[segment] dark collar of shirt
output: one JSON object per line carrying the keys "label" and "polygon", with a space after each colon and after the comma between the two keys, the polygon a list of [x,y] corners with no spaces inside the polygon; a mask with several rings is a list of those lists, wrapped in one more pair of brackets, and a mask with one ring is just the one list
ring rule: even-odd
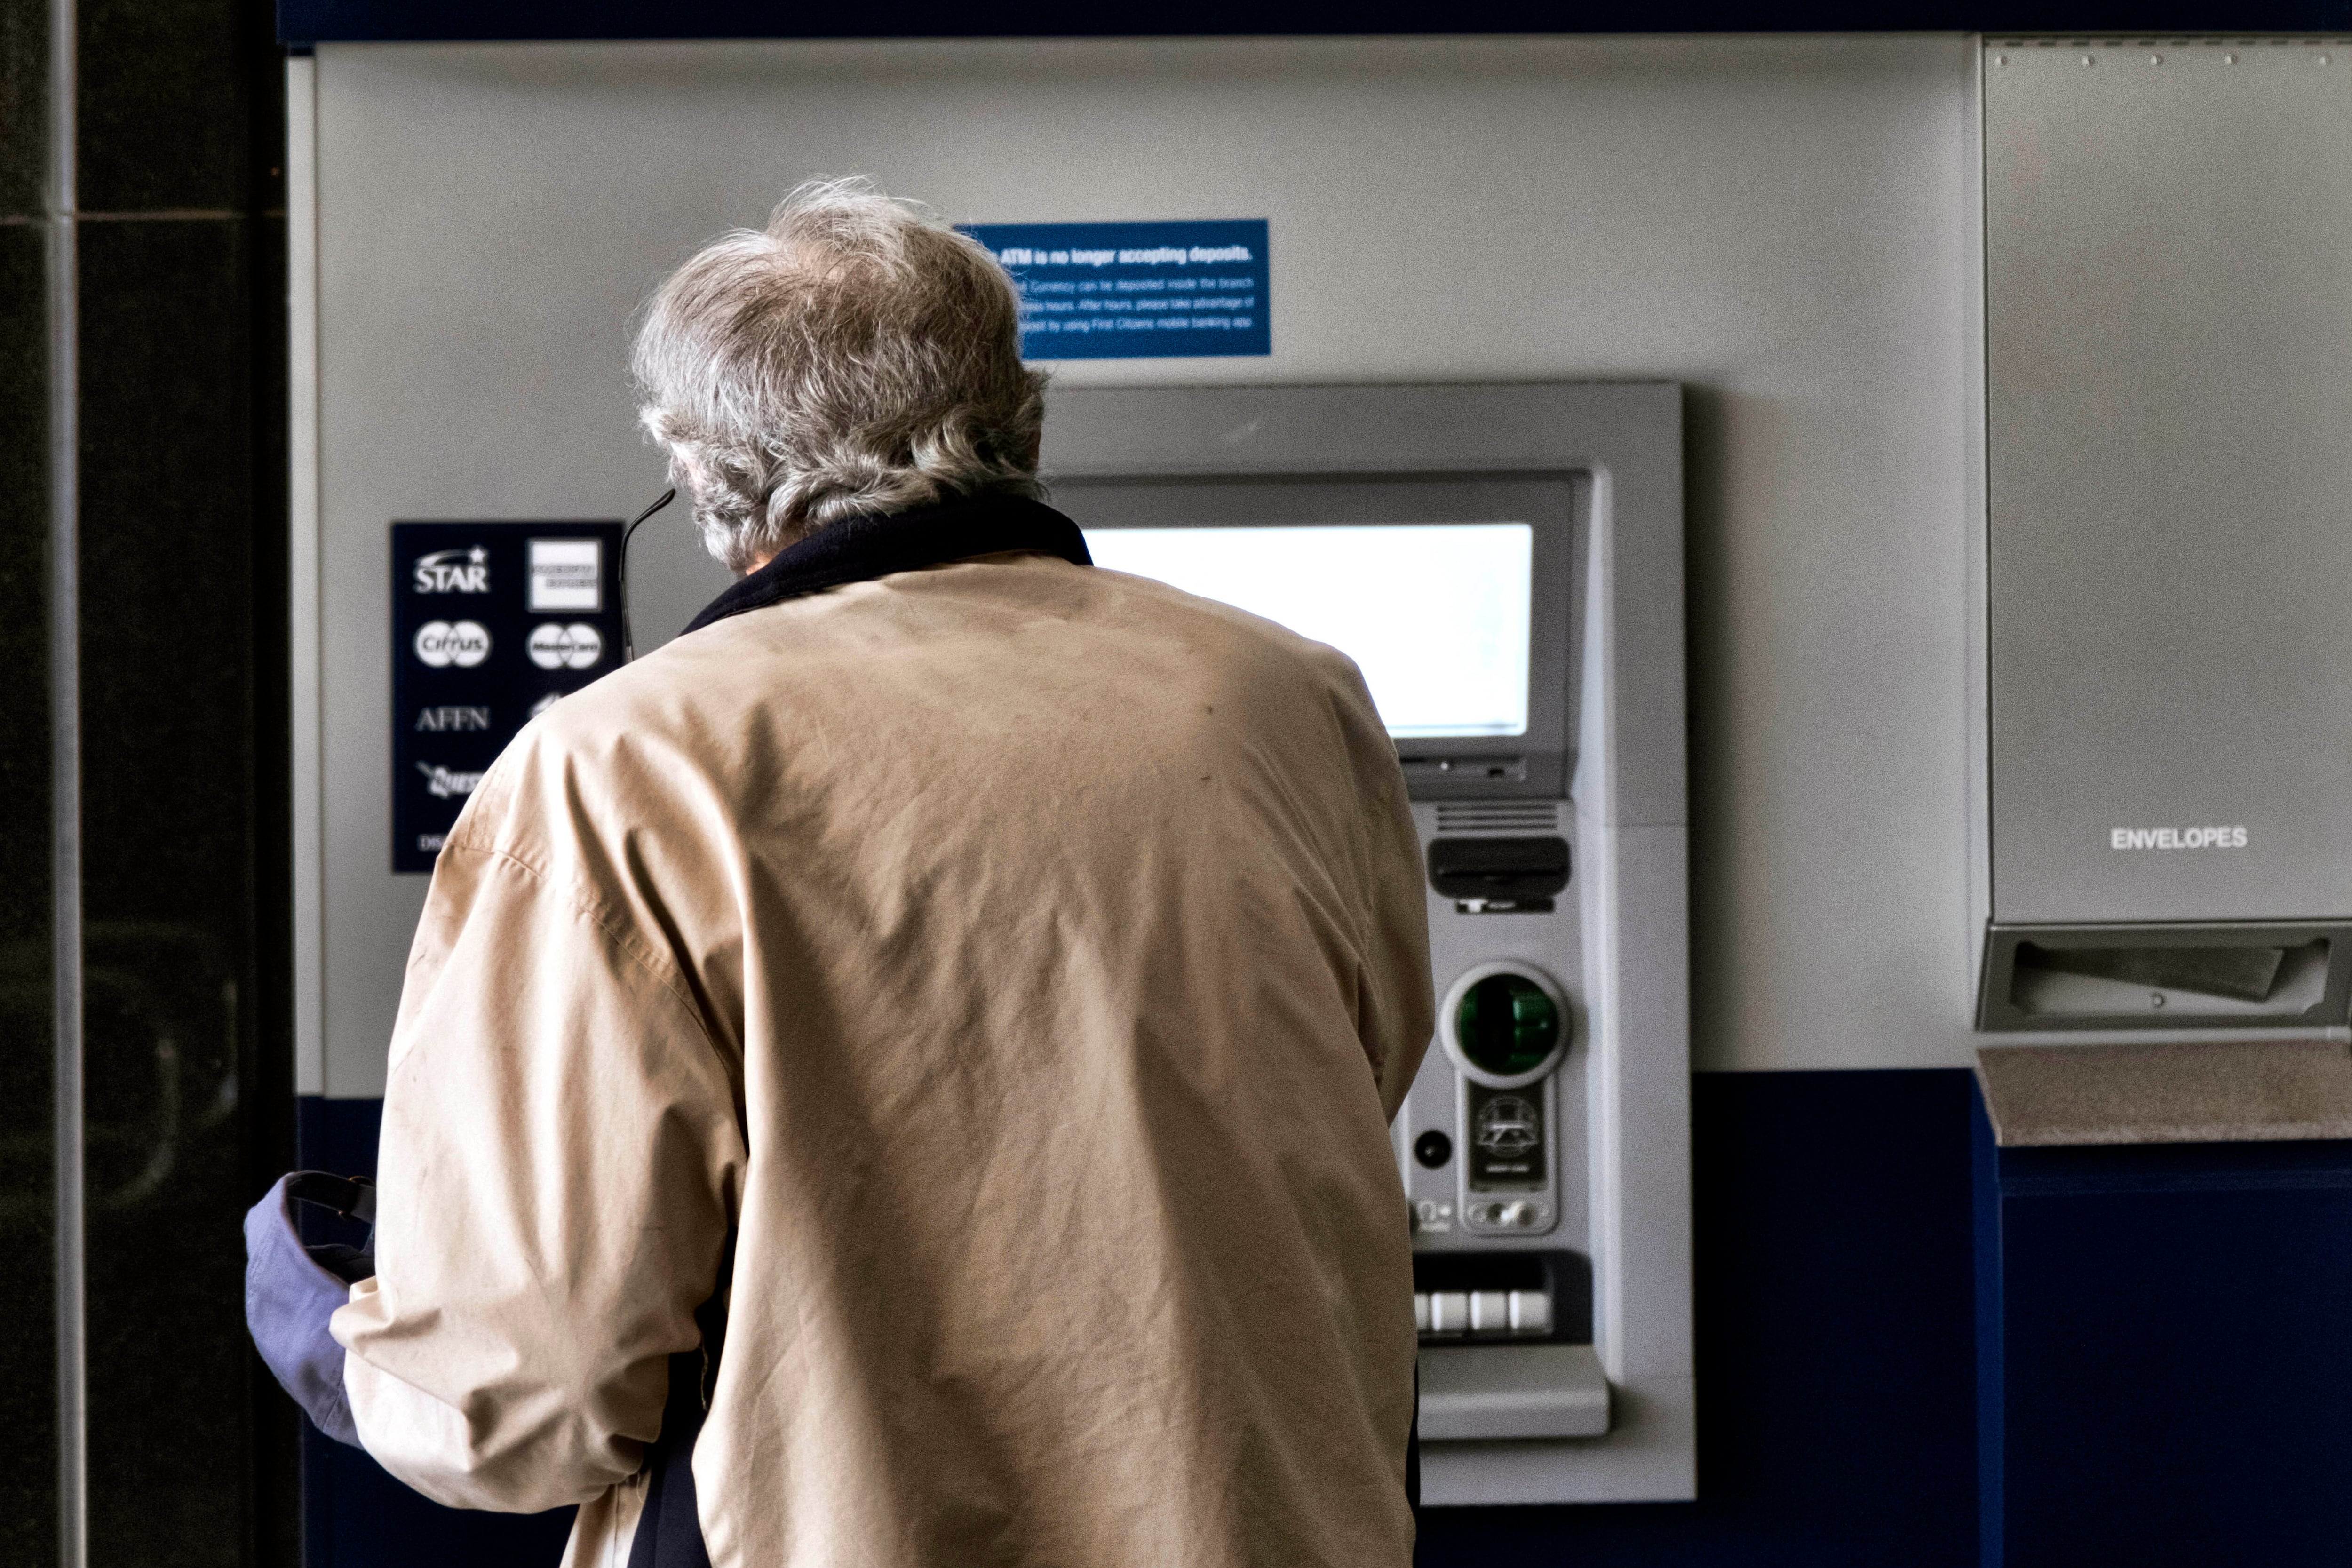
{"label": "dark collar of shirt", "polygon": [[1040,501],[1012,495],[985,493],[894,513],[851,518],[819,528],[722,592],[684,629],[689,633],[732,616],[844,584],[998,552],[1034,552],[1054,555],[1077,565],[1092,565],[1080,529],[1071,520]]}

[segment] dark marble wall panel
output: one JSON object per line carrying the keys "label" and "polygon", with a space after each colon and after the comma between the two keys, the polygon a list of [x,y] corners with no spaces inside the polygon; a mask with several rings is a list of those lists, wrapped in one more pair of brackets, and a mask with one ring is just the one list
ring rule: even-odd
{"label": "dark marble wall panel", "polygon": [[[0,1467],[0,1563],[54,1561],[56,1516],[53,1338],[50,936],[50,749],[47,604],[48,499],[45,454],[45,233],[37,225],[0,221],[0,1431],[7,1434],[7,1452],[26,1458]],[[0,144],[17,127],[0,121]]]}
{"label": "dark marble wall panel", "polygon": [[0,1563],[54,1561],[57,1505],[55,1445],[51,1092],[49,729],[47,604],[48,502],[47,479],[45,231],[39,223],[46,139],[46,11],[38,0],[0,0],[0,1426],[19,1461],[0,1467]]}
{"label": "dark marble wall panel", "polygon": [[242,1560],[249,1424],[236,1217],[247,1194],[240,1075],[254,1026],[255,789],[250,656],[256,614],[247,234],[241,221],[210,220],[84,224],[82,605],[90,1389],[91,1536],[96,1561],[232,1565]]}
{"label": "dark marble wall panel", "polygon": [[[247,537],[251,540],[250,705],[251,715],[254,990],[248,1002],[252,1024],[240,1076],[249,1111],[243,1123],[245,1202],[297,1163],[293,1067],[291,719],[288,463],[287,225],[282,212],[264,208],[247,222],[245,287],[252,331],[248,350],[252,441]],[[255,1563],[291,1567],[299,1558],[298,1447],[304,1421],[257,1359],[248,1353],[247,1365],[252,1410],[249,1540]],[[269,93],[259,118],[279,117],[282,77],[274,72],[260,84]],[[265,200],[276,201],[277,172],[271,168]]]}
{"label": "dark marble wall panel", "polygon": [[224,0],[79,0],[81,32],[80,205],[85,211],[237,210],[249,195],[252,7]]}
{"label": "dark marble wall panel", "polygon": [[[42,131],[46,110],[46,5],[43,0],[0,0],[0,216],[32,215],[40,209],[47,140]],[[19,304],[13,295],[7,302],[13,311]]]}
{"label": "dark marble wall panel", "polygon": [[[248,0],[83,0],[80,38],[81,615],[91,1560],[186,1567],[294,1562],[296,1416],[248,1349],[242,1323],[240,1214],[292,1156],[288,973],[284,317],[280,58],[268,45],[270,8]],[[53,1559],[55,1517],[48,1116],[47,780],[45,351],[39,117],[46,48],[39,0],[0,0],[0,1426],[23,1460],[0,1469],[0,1563]]]}

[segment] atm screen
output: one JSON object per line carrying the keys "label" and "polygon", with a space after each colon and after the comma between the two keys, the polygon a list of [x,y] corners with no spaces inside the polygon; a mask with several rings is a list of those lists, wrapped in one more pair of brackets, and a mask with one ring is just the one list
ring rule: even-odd
{"label": "atm screen", "polygon": [[1234,605],[1342,650],[1358,664],[1391,737],[1523,736],[1528,729],[1533,528],[1524,522],[1089,529],[1085,537],[1097,565],[1167,582],[1185,591]]}

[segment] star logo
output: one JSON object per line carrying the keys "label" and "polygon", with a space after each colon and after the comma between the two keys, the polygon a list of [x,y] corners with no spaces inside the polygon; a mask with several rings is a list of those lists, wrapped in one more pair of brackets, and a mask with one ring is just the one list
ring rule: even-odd
{"label": "star logo", "polygon": [[417,557],[414,566],[415,590],[421,594],[484,594],[489,592],[488,551],[478,544],[468,549],[453,548]]}

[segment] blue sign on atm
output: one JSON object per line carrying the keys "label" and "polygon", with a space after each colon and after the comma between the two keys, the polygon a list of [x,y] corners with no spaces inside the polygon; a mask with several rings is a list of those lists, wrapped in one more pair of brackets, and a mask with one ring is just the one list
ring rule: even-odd
{"label": "blue sign on atm", "polygon": [[1271,348],[1267,221],[1259,220],[980,225],[963,226],[1008,269],[1022,293],[1023,357],[1032,360],[1269,355]]}
{"label": "blue sign on atm", "polygon": [[395,872],[429,872],[455,819],[497,755],[530,719],[619,665],[622,646],[617,582],[621,524],[616,521],[509,522],[411,521],[392,524],[393,868]]}

